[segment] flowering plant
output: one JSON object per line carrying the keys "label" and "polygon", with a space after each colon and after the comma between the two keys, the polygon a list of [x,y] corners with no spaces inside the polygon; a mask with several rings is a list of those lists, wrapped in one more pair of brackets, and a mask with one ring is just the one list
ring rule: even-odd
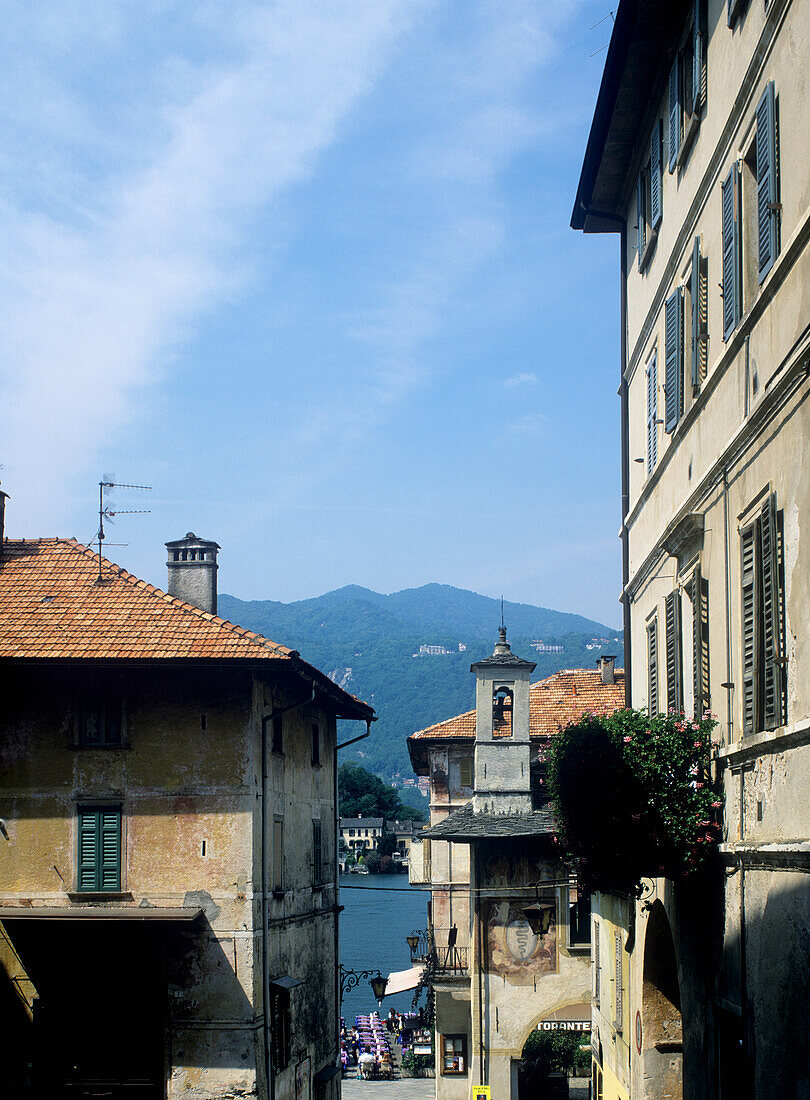
{"label": "flowering plant", "polygon": [[626,709],[603,716],[586,715],[553,738],[548,754],[548,782],[565,857],[576,869],[582,887],[591,890],[631,892],[637,890],[642,876],[680,878],[698,871],[714,849],[719,838],[722,801],[709,780],[711,733],[717,723],[710,714],[692,720],[679,713],[649,717],[644,710]]}

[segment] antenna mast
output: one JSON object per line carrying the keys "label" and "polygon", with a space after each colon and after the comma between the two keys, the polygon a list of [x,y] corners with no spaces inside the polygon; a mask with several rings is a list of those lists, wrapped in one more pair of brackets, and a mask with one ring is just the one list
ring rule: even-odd
{"label": "antenna mast", "polygon": [[99,523],[97,535],[98,547],[98,576],[95,584],[102,585],[102,544],[105,539],[104,524],[105,519],[112,521],[115,516],[121,514],[147,514],[152,510],[116,510],[104,503],[104,494],[118,488],[132,490],[151,490],[151,486],[120,483],[115,482],[114,475],[103,475],[99,483]]}

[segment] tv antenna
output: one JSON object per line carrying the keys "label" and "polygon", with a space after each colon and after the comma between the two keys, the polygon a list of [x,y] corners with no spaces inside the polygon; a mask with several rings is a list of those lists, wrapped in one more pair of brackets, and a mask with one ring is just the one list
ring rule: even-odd
{"label": "tv antenna", "polygon": [[[96,537],[98,542],[98,575],[96,583],[102,585],[102,544],[105,540],[104,522],[106,518],[112,524],[115,516],[122,514],[148,514],[150,509],[136,510],[130,510],[118,509],[113,506],[113,502],[109,499],[105,502],[105,494],[111,494],[114,489],[137,490],[147,491],[151,490],[151,486],[115,482],[114,474],[104,474],[99,482],[99,524]],[[110,543],[107,545],[120,546],[129,545],[123,543]]]}

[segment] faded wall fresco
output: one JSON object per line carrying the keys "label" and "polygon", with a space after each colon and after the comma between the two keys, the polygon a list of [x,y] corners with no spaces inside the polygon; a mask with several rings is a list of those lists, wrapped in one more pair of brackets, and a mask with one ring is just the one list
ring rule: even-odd
{"label": "faded wall fresco", "polygon": [[493,900],[488,904],[486,923],[487,969],[520,984],[532,984],[537,976],[557,972],[557,926],[556,899],[553,892],[534,900],[520,899]]}

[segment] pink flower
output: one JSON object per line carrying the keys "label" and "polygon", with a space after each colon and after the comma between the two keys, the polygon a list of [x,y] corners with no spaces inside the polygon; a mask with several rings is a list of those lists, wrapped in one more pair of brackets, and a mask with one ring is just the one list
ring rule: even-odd
{"label": "pink flower", "polygon": [[722,803],[718,800],[717,801],[713,801],[711,804],[712,808],[716,809],[721,807]]}
{"label": "pink flower", "polygon": [[625,736],[623,739],[624,743],[630,743],[632,739],[631,738],[630,736]]}
{"label": "pink flower", "polygon": [[697,741],[695,742],[694,743],[694,747],[699,749],[703,747],[702,742],[698,741]]}
{"label": "pink flower", "polygon": [[700,789],[704,787],[704,784],[701,782],[697,782],[696,781],[695,786],[696,789]]}

